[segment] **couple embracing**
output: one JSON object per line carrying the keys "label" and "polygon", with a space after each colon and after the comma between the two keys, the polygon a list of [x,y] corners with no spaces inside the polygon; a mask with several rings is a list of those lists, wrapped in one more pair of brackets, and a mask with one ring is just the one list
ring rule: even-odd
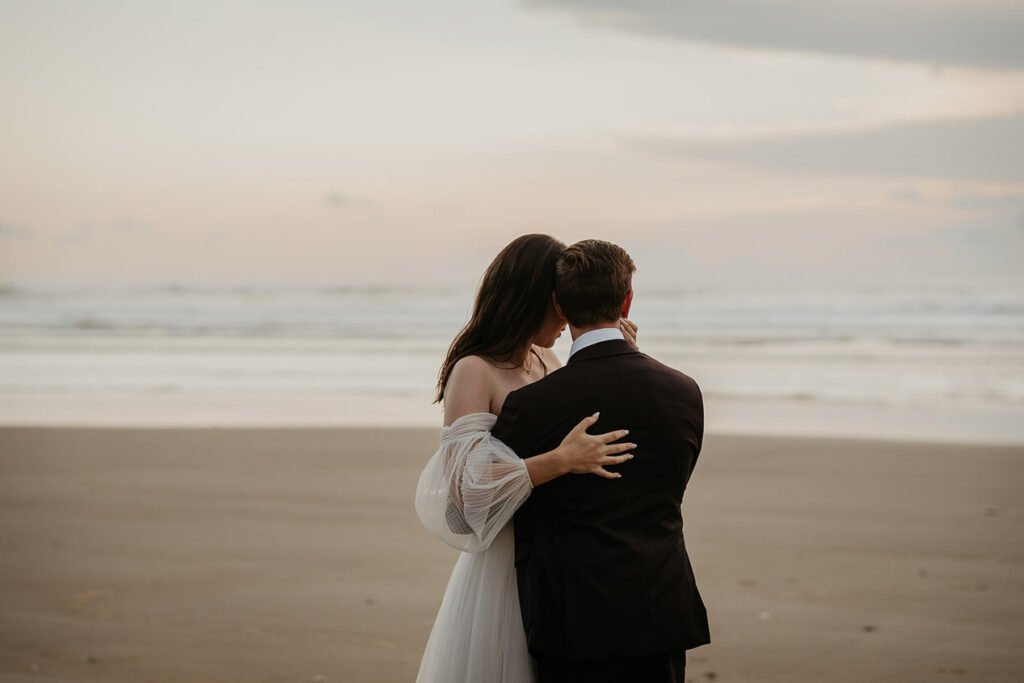
{"label": "couple embracing", "polygon": [[[547,235],[527,235],[514,240],[498,254],[483,276],[471,319],[452,344],[440,374],[438,397],[445,404],[440,446],[423,471],[416,493],[416,512],[429,530],[460,551],[420,664],[417,683],[524,683],[683,682],[687,649],[710,642],[706,610],[696,586],[684,541],[680,503],[703,442],[703,405],[700,390],[691,378],[638,351],[635,326],[628,320],[635,264],[622,247],[594,239],[567,246]],[[567,324],[574,340],[564,368],[551,348]],[[617,430],[595,435],[586,431],[599,421]]]}

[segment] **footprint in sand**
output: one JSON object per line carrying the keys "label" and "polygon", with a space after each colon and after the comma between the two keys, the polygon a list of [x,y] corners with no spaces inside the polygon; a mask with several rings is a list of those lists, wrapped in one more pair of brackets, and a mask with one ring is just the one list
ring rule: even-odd
{"label": "footprint in sand", "polygon": [[72,596],[69,602],[69,606],[73,611],[90,615],[100,619],[109,619],[113,616],[113,612],[106,610],[94,610],[90,608],[96,601],[109,598],[113,596],[115,591],[109,588],[95,588],[76,593]]}

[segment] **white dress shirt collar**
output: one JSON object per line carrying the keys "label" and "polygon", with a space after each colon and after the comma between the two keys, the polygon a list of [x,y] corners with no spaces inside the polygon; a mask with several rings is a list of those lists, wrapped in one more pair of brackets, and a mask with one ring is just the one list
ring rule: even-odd
{"label": "white dress shirt collar", "polygon": [[575,339],[572,344],[569,354],[569,358],[582,349],[601,342],[616,339],[625,339],[625,338],[620,328],[598,328],[584,333]]}

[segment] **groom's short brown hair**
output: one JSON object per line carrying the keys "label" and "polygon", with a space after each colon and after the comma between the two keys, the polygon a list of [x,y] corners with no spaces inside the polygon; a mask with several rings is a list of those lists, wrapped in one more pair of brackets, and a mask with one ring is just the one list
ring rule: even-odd
{"label": "groom's short brown hair", "polygon": [[631,287],[631,278],[636,269],[634,262],[625,250],[611,242],[589,239],[572,244],[563,251],[556,264],[556,278],[555,296],[562,311],[569,323],[576,327],[590,327],[601,323],[616,322],[621,315],[621,306]]}

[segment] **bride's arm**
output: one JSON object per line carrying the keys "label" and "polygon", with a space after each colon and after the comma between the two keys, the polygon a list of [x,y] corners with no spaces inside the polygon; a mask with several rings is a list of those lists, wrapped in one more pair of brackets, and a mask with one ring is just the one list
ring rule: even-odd
{"label": "bride's arm", "polygon": [[416,495],[416,510],[425,527],[456,548],[471,552],[485,549],[531,493],[533,487],[567,472],[592,472],[610,478],[620,476],[603,470],[604,465],[617,464],[631,458],[631,454],[612,456],[634,446],[607,443],[625,435],[623,430],[601,435],[587,435],[584,430],[596,420],[596,416],[583,421],[570,433],[559,447],[546,453],[523,459],[487,430],[491,422],[487,417],[493,377],[487,368],[476,365],[487,362],[478,358],[459,360],[446,388],[445,423],[450,428],[443,433],[440,445],[421,475]]}
{"label": "bride's arm", "polygon": [[[619,430],[597,435],[586,434],[586,430],[598,420],[598,413],[577,423],[556,449],[524,458],[531,485],[535,487],[568,473],[589,473],[608,478],[617,478],[621,476],[607,471],[603,466],[618,464],[630,459],[631,455],[614,456],[635,447],[635,444],[610,444],[628,435],[628,430]],[[474,356],[461,358],[454,366],[445,390],[444,425],[449,426],[459,418],[474,413],[492,412],[491,407],[493,397],[498,393],[493,369],[484,359]],[[507,471],[509,466],[495,463],[495,471]],[[550,349],[543,349],[557,362],[557,358]]]}
{"label": "bride's arm", "polygon": [[489,430],[493,417],[490,408],[491,398],[497,387],[493,369],[484,359],[467,356],[456,363],[445,387],[444,423],[439,446],[421,474],[416,493],[415,505],[418,516],[426,528],[450,545],[466,552],[479,552],[489,547],[494,538],[531,493],[532,485],[526,464],[500,441],[492,440]]}

